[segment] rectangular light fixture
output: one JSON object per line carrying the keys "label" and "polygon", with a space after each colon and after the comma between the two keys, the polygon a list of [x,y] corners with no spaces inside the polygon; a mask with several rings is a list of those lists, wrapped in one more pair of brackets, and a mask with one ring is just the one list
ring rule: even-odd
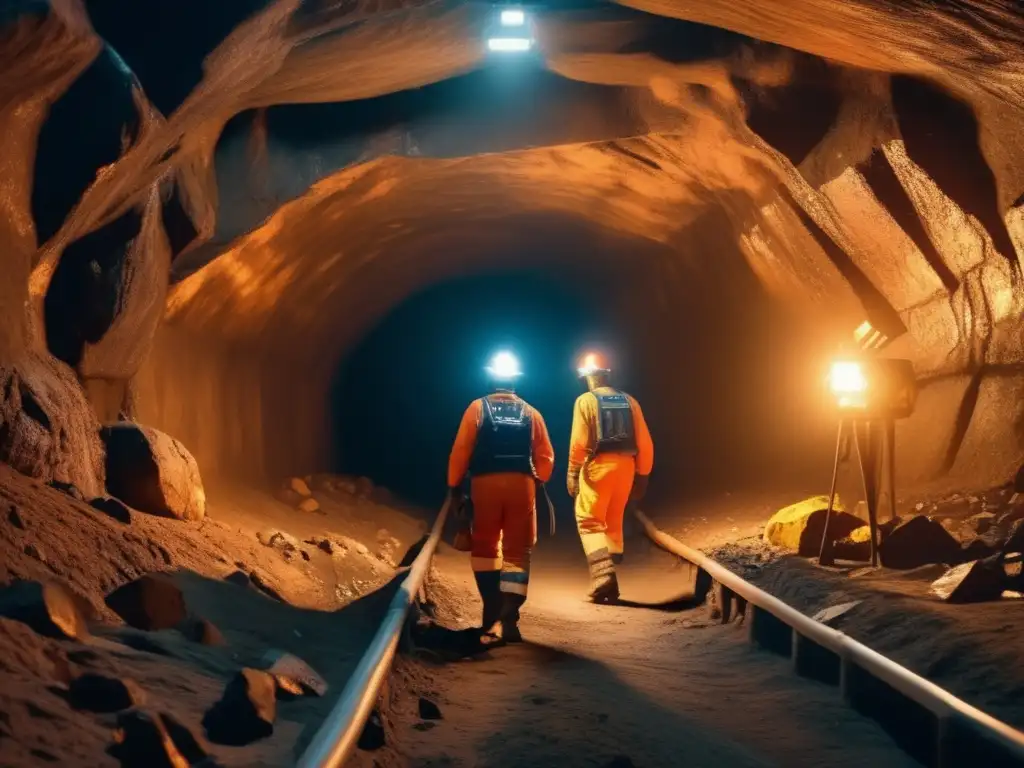
{"label": "rectangular light fixture", "polygon": [[850,418],[883,418],[900,419],[909,417],[913,413],[917,392],[916,380],[910,360],[870,357],[854,357],[834,361],[827,380],[838,410]]}
{"label": "rectangular light fixture", "polygon": [[487,40],[488,50],[495,52],[525,52],[530,50],[532,46],[532,39],[521,37],[501,37],[499,38],[491,38]]}
{"label": "rectangular light fixture", "polygon": [[501,25],[507,27],[519,27],[525,25],[525,12],[520,9],[506,9],[501,11],[500,18]]}

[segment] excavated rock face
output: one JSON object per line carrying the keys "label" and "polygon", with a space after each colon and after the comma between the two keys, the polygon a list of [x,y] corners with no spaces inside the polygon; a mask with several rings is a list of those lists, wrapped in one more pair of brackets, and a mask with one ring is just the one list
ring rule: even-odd
{"label": "excavated rock face", "polygon": [[[146,417],[191,443],[204,463],[285,472],[292,451],[282,432],[317,443],[316,409],[278,420],[281,361],[302,372],[303,402],[324,396],[328,376],[348,345],[391,305],[429,282],[478,268],[481,255],[529,219],[583,222],[624,253],[657,252],[662,259],[636,259],[656,292],[673,287],[649,266],[658,260],[717,290],[755,275],[770,294],[826,329],[833,344],[866,322],[892,340],[891,353],[912,358],[923,386],[917,416],[901,426],[901,477],[914,481],[946,476],[998,483],[1018,466],[1024,450],[1021,248],[1024,241],[1024,145],[1017,129],[1024,114],[1024,78],[1018,66],[1024,31],[1012,4],[995,0],[961,2],[630,0],[644,15],[613,6],[537,11],[538,76],[489,69],[491,95],[529,81],[518,110],[451,105],[459,101],[407,94],[386,117],[325,131],[300,153],[274,142],[276,104],[356,101],[439,83],[481,68],[486,7],[412,2],[365,13],[334,3],[256,2],[216,15],[195,3],[180,4],[178,48],[119,0],[91,4],[89,19],[56,5],[48,17],[29,4],[3,21],[51,101],[66,93],[49,130],[86,95],[110,106],[94,136],[71,137],[68,151],[83,165],[32,225],[1,234],[15,281],[4,289],[2,311],[17,313],[27,297],[42,308],[50,352],[77,366],[82,379],[124,382],[142,372]],[[224,347],[186,360],[157,351],[144,366],[172,271],[176,282],[166,302],[166,316],[182,334]],[[225,123],[246,110],[257,110],[242,172],[233,171],[230,141],[214,152]],[[34,121],[0,115],[22,138],[0,151],[31,155],[42,112],[25,90],[10,95],[37,106]],[[196,374],[210,377],[194,418],[169,403],[167,394]],[[2,204],[26,222],[28,177],[21,168]],[[244,357],[247,372],[235,382],[210,359]],[[647,295],[635,302],[647,312],[673,298]],[[362,102],[338,122],[353,124],[372,107]],[[65,218],[70,200],[94,175],[77,208]],[[565,263],[579,265],[586,256],[567,248]],[[109,166],[115,133],[124,153]],[[475,134],[453,137],[465,124],[482,126]],[[257,426],[236,440],[238,421]]]}
{"label": "excavated rock face", "polygon": [[26,474],[47,482],[55,481],[73,484],[88,498],[101,495],[104,485],[103,447],[99,437],[99,425],[72,370],[47,355],[24,355],[16,364],[0,363],[0,459]]}

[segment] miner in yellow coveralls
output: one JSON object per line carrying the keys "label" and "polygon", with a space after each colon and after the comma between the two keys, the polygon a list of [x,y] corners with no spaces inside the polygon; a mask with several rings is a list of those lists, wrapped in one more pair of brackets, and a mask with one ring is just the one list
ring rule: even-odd
{"label": "miner in yellow coveralls", "polygon": [[600,354],[591,353],[584,357],[577,368],[580,378],[586,381],[588,391],[576,400],[570,441],[567,486],[569,495],[574,498],[576,522],[590,570],[591,586],[587,599],[597,603],[613,603],[620,597],[615,567],[624,552],[623,520],[627,502],[641,500],[645,494],[654,459],[653,442],[640,405],[633,397],[610,386],[610,366]]}

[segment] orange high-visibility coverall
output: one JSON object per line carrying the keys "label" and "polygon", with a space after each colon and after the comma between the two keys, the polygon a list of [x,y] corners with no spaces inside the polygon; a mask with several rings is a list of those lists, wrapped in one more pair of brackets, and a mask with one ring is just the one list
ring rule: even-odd
{"label": "orange high-visibility coverall", "polygon": [[[584,551],[590,561],[606,553],[620,556],[624,550],[623,529],[624,512],[632,489],[635,475],[648,476],[653,468],[654,455],[653,442],[641,408],[632,396],[627,395],[633,418],[637,452],[635,456],[606,453],[590,456],[596,444],[598,402],[593,393],[589,392],[578,397],[575,405],[569,452],[569,475],[579,472],[579,488],[575,504],[575,516]],[[613,388],[600,388],[599,393],[615,393]]]}
{"label": "orange high-visibility coverall", "polygon": [[[536,487],[534,477],[520,473],[495,473],[471,478],[471,496],[474,508],[471,562],[475,572],[501,571],[501,591],[526,596],[528,587],[530,555],[537,539],[535,504]],[[482,418],[482,400],[478,399],[472,402],[464,413],[450,456],[448,475],[448,487],[456,487],[462,482],[469,468]],[[536,479],[546,483],[553,472],[554,452],[546,425],[540,413],[527,403],[532,425],[532,461]],[[500,393],[491,397],[516,399],[514,394]]]}

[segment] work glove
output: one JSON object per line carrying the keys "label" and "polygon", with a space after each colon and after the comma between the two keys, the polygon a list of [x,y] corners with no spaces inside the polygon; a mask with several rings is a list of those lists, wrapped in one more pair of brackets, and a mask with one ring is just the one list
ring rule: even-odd
{"label": "work glove", "polygon": [[637,502],[642,501],[646,494],[649,481],[649,475],[635,475],[629,499],[632,502]]}
{"label": "work glove", "polygon": [[576,498],[579,492],[579,480],[580,470],[577,470],[569,472],[567,476],[567,490],[570,497],[574,499]]}
{"label": "work glove", "polygon": [[451,514],[457,519],[463,519],[466,505],[466,496],[461,486],[449,487],[450,507]]}

